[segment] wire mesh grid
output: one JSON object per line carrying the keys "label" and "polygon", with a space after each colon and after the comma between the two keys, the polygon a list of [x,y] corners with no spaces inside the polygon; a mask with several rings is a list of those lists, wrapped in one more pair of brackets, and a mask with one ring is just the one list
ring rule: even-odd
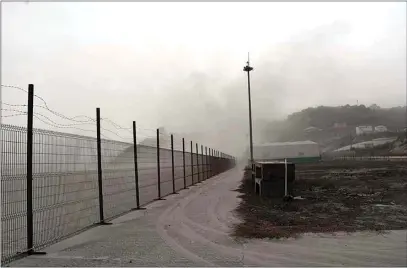
{"label": "wire mesh grid", "polygon": [[187,187],[192,185],[193,183],[192,178],[193,180],[193,170],[192,166],[193,162],[193,158],[190,147],[190,141],[185,141],[185,165],[186,181],[186,185]]}
{"label": "wire mesh grid", "polygon": [[161,187],[161,196],[164,196],[168,195],[173,192],[172,189],[172,167],[171,150],[169,149],[161,148],[161,144],[160,147],[160,167]]}
{"label": "wire mesh grid", "polygon": [[136,191],[135,176],[134,153],[134,144],[110,140],[102,140],[101,143],[102,167],[103,194],[104,208],[104,216],[108,219],[122,214],[129,211],[136,206]]}
{"label": "wire mesh grid", "polygon": [[163,133],[160,129],[159,136],[159,157],[160,171],[159,169],[160,175],[160,190],[161,197],[166,196],[173,192],[172,189],[172,169],[171,146],[171,138],[169,134]]}
{"label": "wire mesh grid", "polygon": [[[27,252],[27,229],[27,204],[32,204],[33,220],[33,249],[35,250],[81,231],[100,221],[99,208],[97,138],[39,129],[33,129],[33,164],[32,199],[27,200],[27,128],[2,124],[0,129],[1,139],[1,174],[2,212],[1,216],[2,232],[2,263],[8,262],[20,253]],[[204,155],[203,148],[194,143],[184,142],[181,136],[167,134],[164,129],[150,129],[137,127],[137,158],[134,157],[133,133],[131,128],[125,128],[107,118],[101,118],[101,136],[105,139],[101,141],[102,191],[105,218],[111,218],[123,214],[136,206],[136,180],[135,159],[138,164],[139,193],[140,205],[144,205],[154,200],[191,185],[208,178],[208,171],[214,169],[211,161]],[[96,137],[96,119],[83,115],[69,117],[50,109],[44,99],[34,94],[34,98],[41,100],[41,105],[35,104],[33,118],[56,129],[92,132]],[[6,117],[23,119],[27,114],[27,104],[5,104]],[[18,87],[1,85],[5,87],[15,88],[27,94],[27,90]],[[90,129],[82,129],[86,125]],[[157,131],[159,145],[157,147]],[[158,187],[162,191],[158,195]],[[161,183],[157,184],[160,176]]]}
{"label": "wire mesh grid", "polygon": [[158,185],[157,174],[157,148],[153,146],[149,146],[137,144],[138,171],[140,195],[140,204],[144,205],[151,202],[158,197],[157,183]]}
{"label": "wire mesh grid", "polygon": [[175,191],[178,191],[184,188],[184,171],[183,158],[184,156],[182,151],[174,150],[174,176],[175,182],[174,180]]}
{"label": "wire mesh grid", "polygon": [[88,227],[98,222],[97,157],[96,138],[36,129],[33,132],[33,214],[34,248],[38,248],[64,238]]}
{"label": "wire mesh grid", "polygon": [[202,165],[201,156],[199,151],[199,147],[198,143],[196,143],[194,149],[194,158],[193,156],[194,164],[194,178],[196,179],[195,182],[199,182],[198,183],[202,181]]}
{"label": "wire mesh grid", "polygon": [[[99,222],[97,151],[97,138],[37,129],[33,130],[33,213],[34,249],[50,244],[76,233]],[[160,134],[159,139],[160,145],[157,151],[157,135],[144,138],[151,145],[155,140],[155,146],[142,145],[142,140],[137,146],[137,156],[140,197],[140,206],[149,203],[158,198],[158,173],[161,178],[161,197],[196,183],[220,172],[219,158],[208,157],[203,147],[185,140],[184,149],[171,151],[171,136]],[[27,158],[27,132],[25,128],[2,124],[1,132],[2,158],[1,162],[2,206],[2,262],[27,250],[26,174]],[[104,139],[101,142],[102,158],[104,210],[105,218],[111,218],[127,212],[136,206],[136,194],[134,144]],[[173,144],[180,143],[182,149],[182,142],[174,139]],[[157,155],[159,151],[160,170]]]}
{"label": "wire mesh grid", "polygon": [[2,197],[1,210],[1,226],[2,248],[2,263],[15,257],[18,253],[26,250],[27,241],[26,224],[27,220],[26,199],[26,149],[27,133],[25,128],[9,125],[2,124],[1,129],[1,193]]}
{"label": "wire mesh grid", "polygon": [[[185,179],[184,176],[184,157],[186,157],[186,154],[183,154],[183,140],[180,136],[175,134],[174,136],[173,134],[174,164],[174,187],[175,191],[178,191],[186,187],[186,169],[185,172]],[[185,146],[184,144],[184,148],[185,150]],[[187,164],[185,161],[185,165]]]}

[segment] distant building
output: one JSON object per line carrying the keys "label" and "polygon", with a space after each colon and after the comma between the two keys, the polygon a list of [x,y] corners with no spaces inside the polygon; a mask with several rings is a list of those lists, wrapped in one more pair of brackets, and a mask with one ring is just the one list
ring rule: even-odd
{"label": "distant building", "polygon": [[377,125],[374,129],[375,132],[387,132],[388,130],[386,126],[380,125],[378,127]]}
{"label": "distant building", "polygon": [[347,127],[347,123],[334,123],[334,126],[332,126],[336,129],[346,128]]}
{"label": "distant building", "polygon": [[356,135],[365,135],[372,134],[373,132],[373,127],[371,126],[360,126],[356,127]]}
{"label": "distant building", "polygon": [[310,126],[312,127],[305,128],[303,131],[307,133],[317,131],[321,131],[321,129],[316,127]]}

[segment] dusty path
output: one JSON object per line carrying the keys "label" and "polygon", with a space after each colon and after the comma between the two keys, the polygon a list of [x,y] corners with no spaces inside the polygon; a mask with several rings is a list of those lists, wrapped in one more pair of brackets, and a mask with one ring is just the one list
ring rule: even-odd
{"label": "dusty path", "polygon": [[349,235],[308,235],[303,238],[273,242],[265,240],[235,240],[229,236],[231,228],[238,220],[233,214],[233,209],[239,202],[235,191],[243,174],[241,169],[234,169],[182,192],[178,195],[172,195],[165,200],[149,204],[148,210],[133,212],[115,220],[113,225],[98,227],[45,249],[49,253],[44,256],[33,256],[14,262],[11,266],[211,266],[407,266],[407,242],[406,231],[397,231],[379,235],[369,233]]}

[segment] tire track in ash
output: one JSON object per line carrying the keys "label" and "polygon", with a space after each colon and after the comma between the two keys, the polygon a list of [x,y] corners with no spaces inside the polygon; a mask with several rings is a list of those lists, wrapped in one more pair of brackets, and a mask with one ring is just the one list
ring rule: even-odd
{"label": "tire track in ash", "polygon": [[[279,256],[273,256],[272,260],[263,254],[258,253],[245,250],[244,245],[231,238],[227,232],[217,230],[217,226],[204,226],[192,220],[184,214],[186,207],[196,200],[196,198],[219,184],[222,184],[223,176],[215,180],[217,182],[204,185],[196,192],[187,198],[179,201],[173,206],[172,206],[163,214],[160,223],[165,222],[172,227],[166,228],[161,226],[157,227],[163,229],[167,232],[166,239],[170,236],[171,242],[179,243],[179,246],[193,250],[192,243],[199,243],[201,248],[195,248],[196,252],[195,255],[200,255],[204,252],[213,251],[208,257],[212,258],[210,261],[218,265],[225,265],[229,264],[236,265],[249,265],[264,266],[265,264],[280,265],[290,263],[294,265],[302,266],[304,262],[291,259],[291,257]],[[220,223],[221,226],[226,226],[217,217],[215,223]],[[310,262],[313,265],[326,265],[326,263]],[[218,202],[213,204],[217,206]],[[217,209],[209,209],[214,211]],[[209,235],[209,239],[205,238]],[[169,218],[167,215],[171,215]]]}
{"label": "tire track in ash", "polygon": [[[250,240],[243,244],[231,238],[229,233],[231,224],[239,222],[232,212],[238,201],[237,193],[232,191],[236,188],[241,176],[241,172],[228,172],[212,180],[203,183],[201,187],[166,210],[161,216],[161,223],[157,225],[157,229],[163,229],[163,222],[169,225],[164,231],[167,239],[176,244],[178,248],[187,248],[190,253],[217,265],[225,266],[229,264],[242,265],[252,265],[269,266],[273,265],[292,266],[302,266],[306,265],[319,266],[356,265],[363,266],[390,265],[401,265],[400,251],[393,253],[391,244],[401,245],[400,234],[393,234],[386,236],[371,235],[372,241],[365,241],[366,235],[357,234],[350,236],[337,237],[328,235],[314,235],[310,237],[305,235],[305,239],[277,241]],[[208,256],[202,253],[209,250],[215,252]]]}

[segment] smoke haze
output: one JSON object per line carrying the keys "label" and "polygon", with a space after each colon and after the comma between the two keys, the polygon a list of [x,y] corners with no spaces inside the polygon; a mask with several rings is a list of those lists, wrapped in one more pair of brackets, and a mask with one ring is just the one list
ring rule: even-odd
{"label": "smoke haze", "polygon": [[[382,107],[402,106],[406,104],[406,3],[28,3],[2,3],[2,83],[26,87],[30,83],[35,85],[36,94],[43,97],[51,108],[68,116],[83,115],[94,117],[96,107],[101,107],[102,117],[107,117],[124,126],[131,127],[131,121],[136,120],[139,126],[152,129],[163,126],[170,132],[182,133],[199,142],[227,153],[238,155],[244,150],[248,141],[248,119],[247,76],[242,70],[247,60],[248,50],[254,70],[251,74],[253,116],[255,137],[259,135],[262,124],[311,106],[355,104],[360,103],[368,105],[375,103]],[[25,93],[2,88],[2,102],[26,104]],[[25,125],[25,118],[2,118],[2,123]],[[51,128],[35,121],[36,128]]]}

